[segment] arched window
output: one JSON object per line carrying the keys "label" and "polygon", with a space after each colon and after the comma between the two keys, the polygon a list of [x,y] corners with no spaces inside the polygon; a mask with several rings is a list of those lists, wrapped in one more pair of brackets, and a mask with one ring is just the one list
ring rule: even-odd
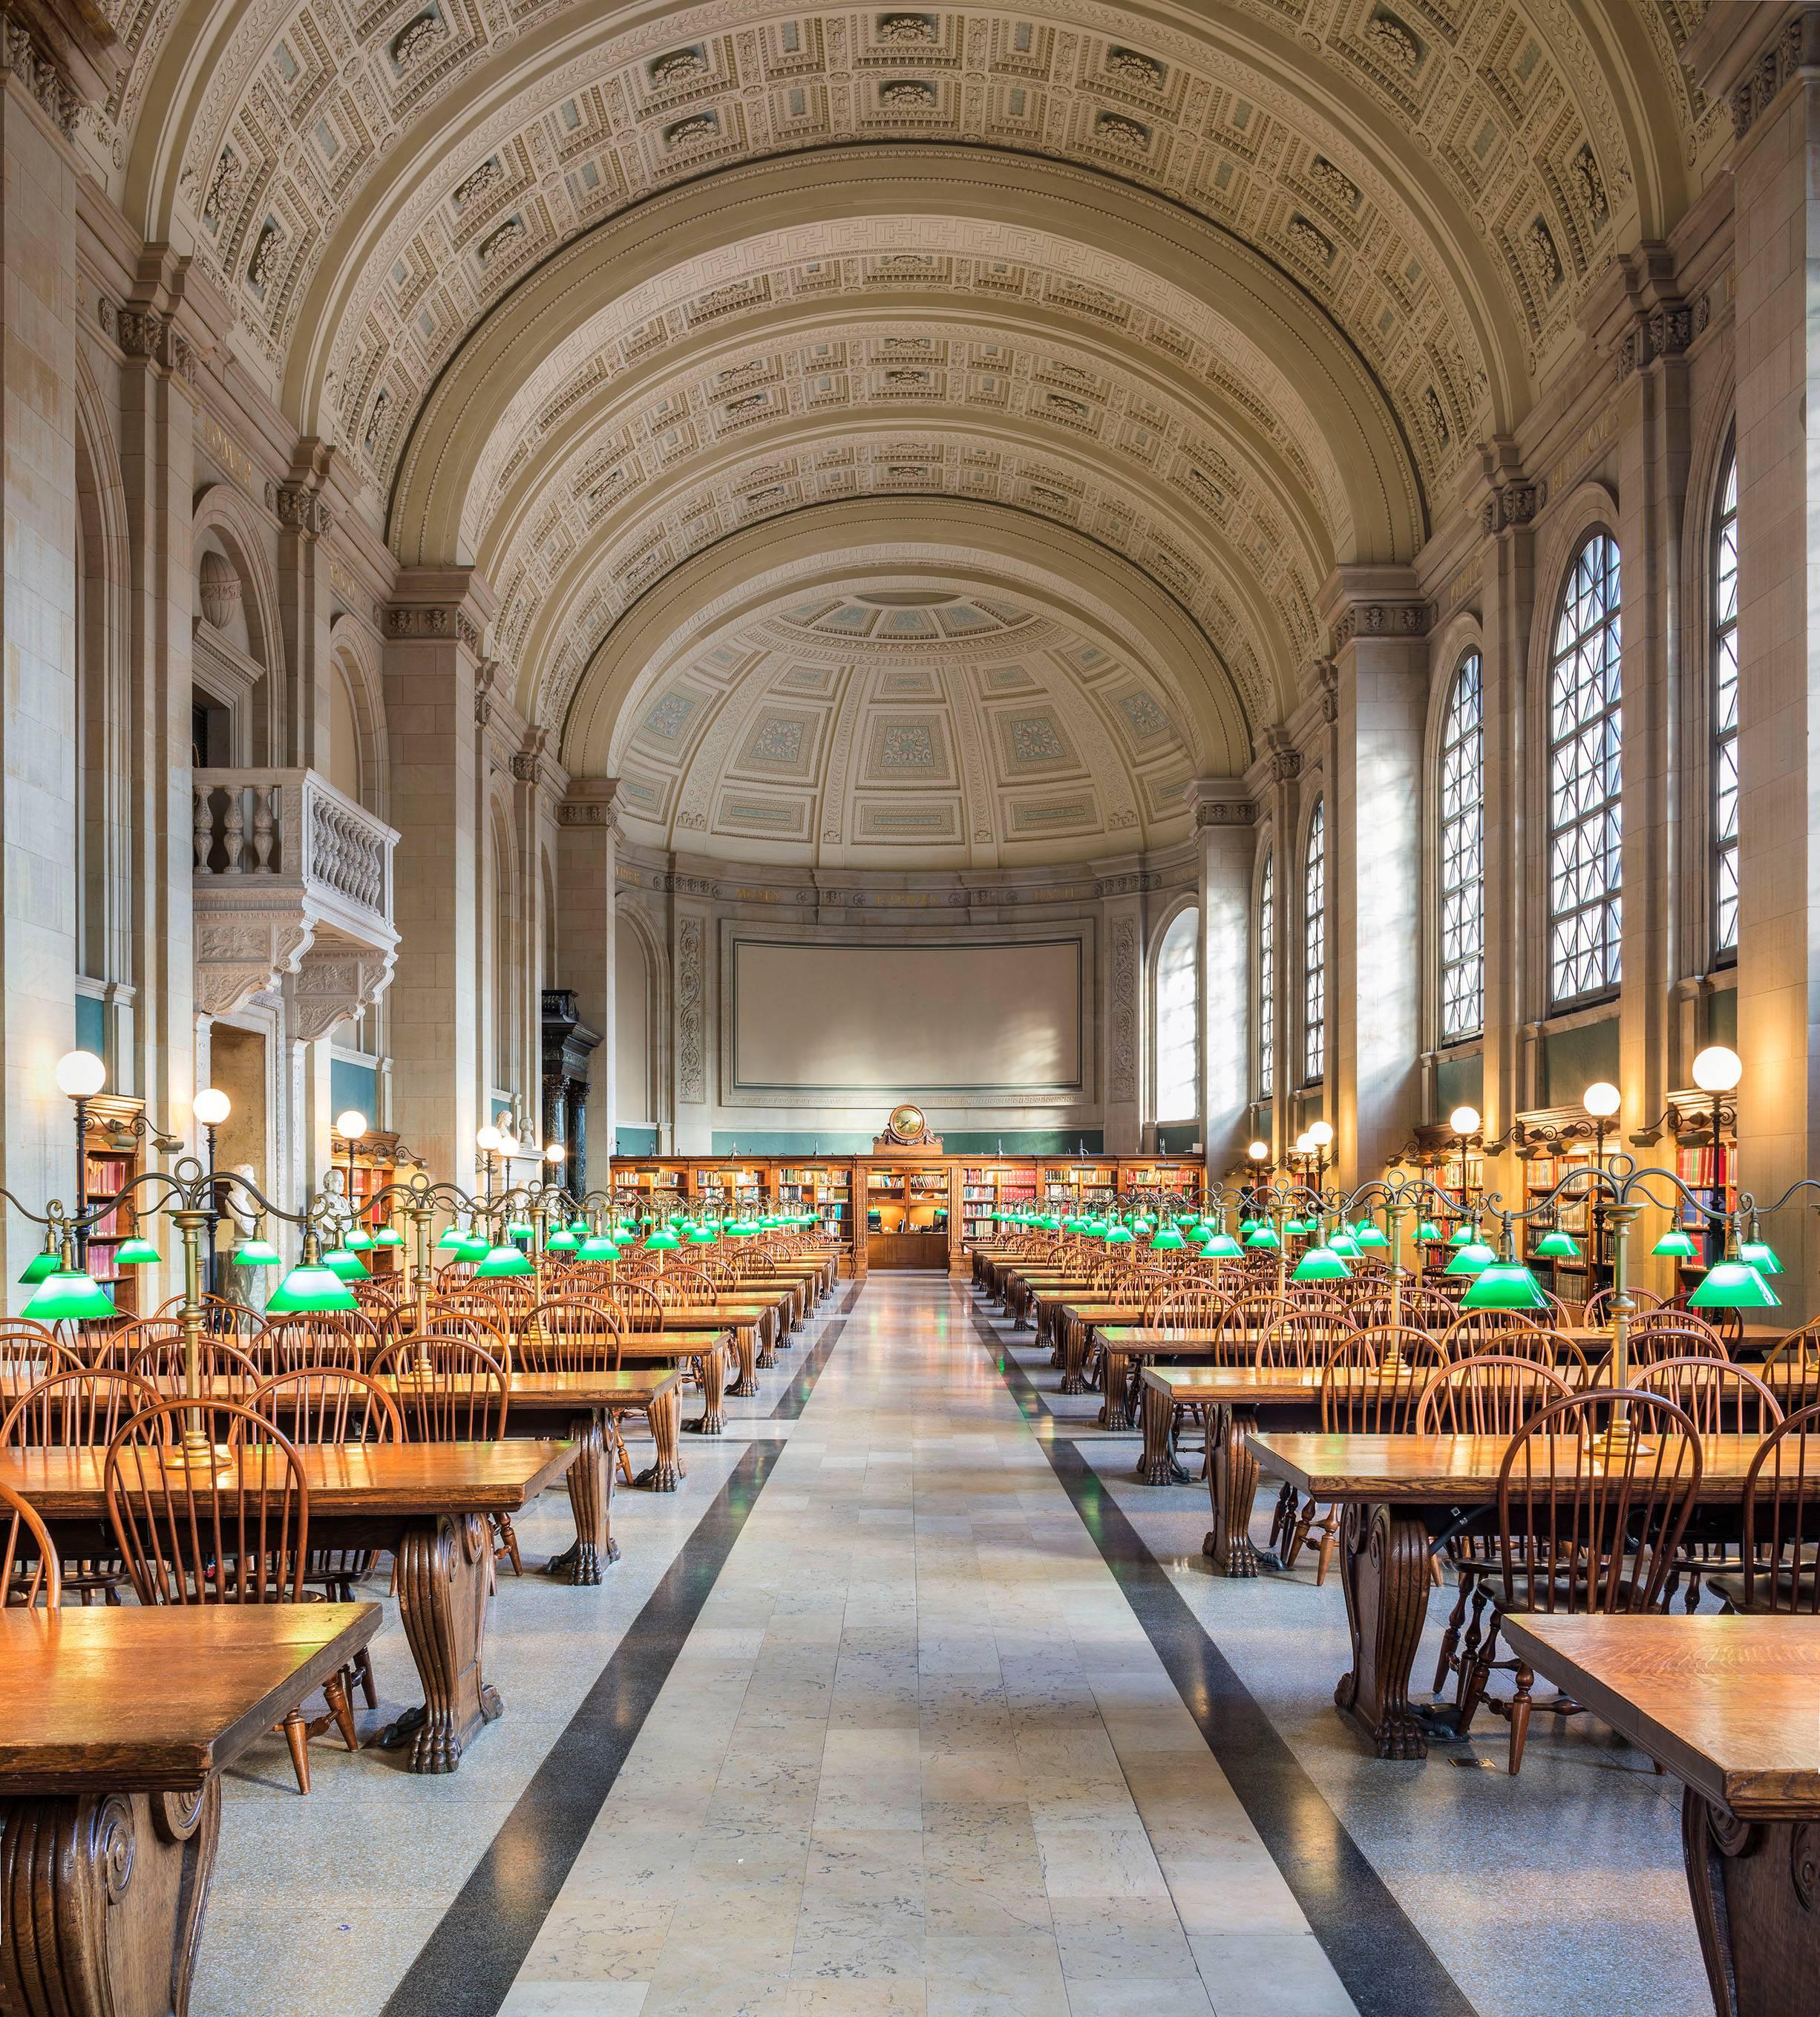
{"label": "arched window", "polygon": [[1738,576],[1737,470],[1734,453],[1728,456],[1715,526],[1713,586],[1714,637],[1712,850],[1715,952],[1735,956],[1738,935]]}
{"label": "arched window", "polygon": [[1308,828],[1305,862],[1303,929],[1304,1013],[1304,1081],[1311,1084],[1324,1076],[1325,1058],[1326,954],[1324,801],[1317,799]]}
{"label": "arched window", "polygon": [[1443,1044],[1473,1035],[1483,1027],[1484,898],[1483,842],[1483,670],[1480,654],[1472,651],[1461,662],[1449,692],[1440,756],[1440,1037]]}
{"label": "arched window", "polygon": [[1549,666],[1549,847],[1550,994],[1552,1006],[1562,1008],[1616,989],[1621,976],[1620,645],[1620,555],[1616,542],[1601,532],[1587,539],[1574,562],[1557,615]]}
{"label": "arched window", "polygon": [[1275,972],[1274,846],[1265,851],[1260,877],[1256,937],[1258,949],[1257,977],[1258,1091],[1260,1098],[1267,1099],[1274,1095],[1275,1042]]}
{"label": "arched window", "polygon": [[1157,1120],[1162,1121],[1191,1120],[1198,1117],[1199,1103],[1198,979],[1199,915],[1191,906],[1177,915],[1166,933],[1159,955],[1156,992]]}

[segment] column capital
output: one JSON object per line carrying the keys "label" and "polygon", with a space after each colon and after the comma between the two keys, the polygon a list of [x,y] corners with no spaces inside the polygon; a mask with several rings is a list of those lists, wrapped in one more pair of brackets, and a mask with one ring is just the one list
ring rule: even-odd
{"label": "column capital", "polygon": [[405,568],[396,577],[384,624],[387,640],[435,641],[460,644],[478,659],[481,655],[486,626],[495,612],[494,597],[485,577],[474,568],[460,566],[429,566]]}
{"label": "column capital", "polygon": [[607,838],[618,835],[618,823],[615,801],[619,781],[611,777],[569,779],[565,793],[557,808],[558,824],[568,829],[594,828],[602,830]]}
{"label": "column capital", "polygon": [[1709,98],[1728,100],[1735,139],[1743,139],[1803,69],[1820,66],[1820,8],[1797,4],[1762,5],[1760,0],[1710,0],[1706,14],[1687,46],[1684,58],[1696,82]]}
{"label": "column capital", "polygon": [[1403,565],[1360,565],[1338,566],[1324,583],[1318,601],[1318,612],[1330,627],[1332,657],[1336,659],[1359,638],[1413,640],[1425,637],[1433,621],[1433,608],[1418,594],[1412,570]]}
{"label": "column capital", "polygon": [[571,781],[568,774],[553,755],[550,731],[541,727],[527,730],[520,749],[511,756],[510,767],[514,780],[533,785],[547,795],[558,807],[568,794]]}
{"label": "column capital", "polygon": [[1256,809],[1245,779],[1231,777],[1204,777],[1191,779],[1184,792],[1197,829],[1222,827],[1249,826],[1255,823]]}

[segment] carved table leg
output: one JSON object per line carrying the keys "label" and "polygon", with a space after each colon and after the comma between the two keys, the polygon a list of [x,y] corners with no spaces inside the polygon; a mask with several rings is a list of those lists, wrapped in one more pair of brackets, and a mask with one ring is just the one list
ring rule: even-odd
{"label": "carved table leg", "polygon": [[636,1485],[660,1492],[673,1492],[686,1471],[678,1445],[680,1413],[679,1387],[673,1386],[664,1394],[652,1399],[647,1409],[647,1421],[652,1434],[655,1452],[654,1463],[635,1477]]}
{"label": "carved table leg", "polygon": [[482,1656],[491,1543],[486,1523],[477,1515],[445,1515],[407,1523],[396,1551],[401,1619],[427,1697],[423,1708],[409,1711],[375,1740],[385,1749],[411,1746],[410,1770],[418,1773],[446,1773],[457,1769],[467,1742],[503,1712],[498,1693],[483,1681]]}
{"label": "carved table leg", "polygon": [[221,1806],[219,1776],[212,1776],[200,1789],[185,1793],[99,1792],[59,1797],[20,1797],[0,1804],[0,2009],[34,2017],[186,2017],[218,1837]]}
{"label": "carved table leg", "polygon": [[1063,1375],[1059,1391],[1064,1395],[1078,1395],[1087,1392],[1084,1371],[1087,1330],[1086,1325],[1072,1316],[1064,1315],[1058,1319],[1061,1333]]}
{"label": "carved table leg", "polygon": [[1245,1438],[1258,1427],[1255,1410],[1220,1405],[1209,1410],[1208,1433],[1213,1459],[1208,1470],[1213,1526],[1203,1543],[1203,1553],[1212,1560],[1216,1572],[1234,1577],[1256,1576],[1260,1562],[1249,1532],[1259,1476],[1258,1462],[1246,1446]]}
{"label": "carved table leg", "polygon": [[600,1415],[592,1411],[575,1415],[569,1426],[569,1436],[578,1446],[578,1454],[565,1475],[578,1538],[573,1546],[546,1564],[548,1571],[575,1586],[600,1584],[604,1565],[618,1561],[621,1551],[611,1534],[611,1503],[613,1485],[613,1466]]}
{"label": "carved table leg", "polygon": [[1169,1398],[1146,1384],[1141,1389],[1141,1419],[1144,1436],[1143,1454],[1135,1474],[1141,1482],[1150,1485],[1165,1485],[1188,1482],[1188,1473],[1176,1460],[1171,1441],[1175,1407]]}
{"label": "carved table leg", "polygon": [[1133,1427],[1127,1398],[1129,1364],[1126,1355],[1108,1347],[1104,1348],[1102,1362],[1104,1397],[1097,1418],[1100,1426],[1108,1430],[1127,1430]]}
{"label": "carved table leg", "polygon": [[726,1391],[732,1395],[744,1397],[753,1395],[759,1391],[755,1373],[759,1360],[757,1354],[757,1326],[742,1324],[733,1330],[733,1336],[738,1360],[738,1377]]}
{"label": "carved table leg", "polygon": [[[782,1326],[778,1311],[774,1306],[767,1311],[762,1320],[759,1348],[754,1363],[758,1369],[766,1369],[776,1364],[775,1351],[778,1335]],[[741,1390],[736,1386],[732,1391],[737,1393]]]}
{"label": "carved table leg", "polygon": [[685,1424],[692,1433],[716,1435],[723,1433],[726,1368],[723,1341],[718,1338],[694,1361],[702,1385],[704,1404],[703,1413]]}
{"label": "carved table leg", "polygon": [[1427,1755],[1425,1726],[1409,1703],[1409,1683],[1431,1588],[1427,1532],[1420,1521],[1388,1505],[1352,1503],[1344,1507],[1338,1550],[1353,1650],[1353,1665],[1335,1690],[1335,1705],[1356,1722],[1382,1759],[1422,1759]]}
{"label": "carved table leg", "polygon": [[1693,1913],[1716,2012],[1722,2017],[1799,2017],[1814,2008],[1814,1985],[1820,1964],[1820,1819],[1743,1824],[1690,1788],[1683,1791],[1683,1855]]}

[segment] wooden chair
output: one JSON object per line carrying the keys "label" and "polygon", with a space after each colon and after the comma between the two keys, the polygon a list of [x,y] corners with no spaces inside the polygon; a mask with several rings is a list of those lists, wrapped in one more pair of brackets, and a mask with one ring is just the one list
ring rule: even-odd
{"label": "wooden chair", "polygon": [[1732,1355],[1717,1330],[1691,1312],[1660,1307],[1632,1320],[1627,1329],[1627,1351],[1632,1366],[1645,1366],[1660,1360],[1696,1355],[1724,1360]]}
{"label": "wooden chair", "polygon": [[[141,1377],[124,1371],[74,1369],[54,1373],[15,1399],[0,1418],[0,1449],[31,1447],[106,1447],[124,1420],[157,1402],[158,1395]],[[127,1576],[126,1564],[108,1546],[105,1530],[97,1528],[96,1551],[59,1564],[62,1586],[87,1606],[97,1594],[106,1605],[118,1605],[120,1586]]]}
{"label": "wooden chair", "polygon": [[[396,1401],[368,1374],[346,1369],[312,1367],[277,1373],[261,1384],[250,1404],[254,1413],[280,1427],[297,1449],[391,1444],[404,1440],[402,1418]],[[312,1548],[306,1562],[304,1582],[333,1602],[355,1602],[356,1586],[370,1574],[376,1551],[369,1549]],[[368,1647],[362,1647],[344,1672],[348,1719],[341,1731],[350,1750],[358,1748],[351,1708],[352,1689],[358,1684],[369,1709],[377,1708],[378,1695]],[[308,1735],[327,1726],[311,1723]]]}
{"label": "wooden chair", "polygon": [[1334,1307],[1314,1309],[1290,1308],[1273,1319],[1267,1326],[1257,1347],[1256,1363],[1261,1366],[1315,1366],[1323,1365],[1331,1349],[1356,1333],[1356,1328],[1345,1312]]}
{"label": "wooden chair", "polygon": [[[1588,1326],[1598,1327],[1609,1325],[1611,1321],[1611,1303],[1616,1292],[1614,1288],[1608,1287],[1597,1290],[1585,1303],[1582,1322]],[[1628,1292],[1634,1312],[1649,1312],[1663,1306],[1663,1298],[1654,1292],[1631,1286]]]}
{"label": "wooden chair", "polygon": [[1470,1356],[1501,1356],[1526,1358],[1554,1369],[1576,1391],[1594,1384],[1591,1366],[1584,1348],[1565,1331],[1537,1324],[1490,1333],[1485,1349]]}
{"label": "wooden chair", "polygon": [[[1320,1420],[1324,1434],[1398,1434],[1409,1433],[1418,1405],[1433,1376],[1446,1369],[1447,1358],[1440,1343],[1422,1330],[1381,1326],[1342,1339],[1331,1348],[1323,1364]],[[1340,1509],[1335,1503],[1323,1506],[1310,1496],[1292,1523],[1283,1555],[1285,1569],[1290,1569],[1313,1532],[1320,1532],[1316,1584],[1324,1586],[1341,1526]]]}
{"label": "wooden chair", "polygon": [[[222,1337],[204,1337],[198,1344],[198,1369],[204,1395],[211,1398],[247,1402],[260,1383],[261,1371],[251,1357]],[[181,1332],[154,1337],[135,1350],[127,1369],[154,1387],[161,1382],[182,1383],[186,1377],[186,1347]]]}
{"label": "wooden chair", "polygon": [[0,1483],[0,1604],[31,1608],[41,1600],[47,1610],[59,1609],[62,1601],[62,1578],[57,1552],[45,1524],[28,1503],[4,1483]]}
{"label": "wooden chair", "polygon": [[[211,1336],[222,1337],[245,1346],[258,1331],[265,1320],[259,1313],[225,1297],[205,1294],[200,1298],[203,1327]],[[181,1294],[167,1298],[152,1315],[153,1321],[176,1321],[185,1300]]]}
{"label": "wooden chair", "polygon": [[1739,1573],[1712,1579],[1711,1588],[1724,1600],[1727,1611],[1804,1615],[1820,1613],[1820,1405],[1811,1405],[1791,1413],[1771,1428],[1747,1471],[1743,1507],[1741,1564]]}
{"label": "wooden chair", "polygon": [[317,1367],[359,1370],[369,1366],[384,1342],[380,1330],[364,1312],[358,1311],[281,1315],[268,1320],[254,1342],[254,1352],[265,1375]]}
{"label": "wooden chair", "polygon": [[[1687,1522],[1702,1477],[1702,1454],[1694,1421],[1670,1400],[1640,1391],[1602,1389],[1551,1402],[1514,1435],[1499,1466],[1496,1568],[1492,1577],[1492,1616],[1461,1698],[1458,1729],[1464,1736],[1481,1701],[1510,1723],[1508,1771],[1519,1771],[1533,1708],[1564,1716],[1582,1712],[1581,1705],[1562,1694],[1537,1705],[1532,1701],[1533,1672],[1523,1658],[1497,1659],[1497,1637],[1503,1618],[1514,1613],[1638,1614],[1665,1610]],[[1616,1451],[1599,1447],[1622,1398],[1635,1432]],[[1485,1692],[1493,1671],[1511,1672],[1515,1690],[1508,1701],[1489,1698]]]}
{"label": "wooden chair", "polygon": [[[1408,1281],[1401,1286],[1399,1297],[1401,1326],[1418,1328],[1443,1334],[1460,1314],[1457,1301],[1441,1290],[1422,1283]],[[1386,1308],[1389,1302],[1388,1294],[1384,1298]]]}
{"label": "wooden chair", "polygon": [[[103,1474],[110,1523],[139,1601],[147,1604],[265,1604],[303,1602],[308,1517],[308,1489],[301,1457],[283,1434],[243,1405],[217,1399],[202,1405],[200,1427],[210,1445],[225,1447],[241,1464],[237,1474],[219,1479],[211,1470],[187,1470],[166,1463],[169,1445],[181,1441],[196,1405],[181,1400],[160,1402],[124,1422],[106,1449]],[[299,1706],[292,1708],[282,1724],[301,1793],[308,1793],[308,1726]],[[324,1691],[338,1723],[348,1713],[341,1676],[327,1680]]]}
{"label": "wooden chair", "polygon": [[616,1284],[611,1302],[622,1316],[626,1330],[633,1333],[659,1331],[664,1328],[665,1300],[649,1283],[622,1281]]}
{"label": "wooden chair", "polygon": [[[500,1362],[470,1340],[432,1333],[415,1333],[383,1348],[371,1370],[376,1378],[395,1382],[406,1441],[496,1441],[504,1436],[509,1405],[509,1377]],[[501,1511],[489,1515],[496,1539],[495,1559],[509,1558],[516,1575],[523,1575],[518,1542],[510,1515]]]}
{"label": "wooden chair", "polygon": [[620,1369],[621,1341],[628,1327],[624,1311],[611,1304],[591,1298],[558,1297],[537,1305],[521,1344],[520,1362],[525,1371],[557,1373],[568,1371]]}
{"label": "wooden chair", "polygon": [[1814,1323],[1785,1337],[1766,1354],[1762,1366],[1762,1377],[1777,1394],[1786,1415],[1820,1401],[1820,1322]]}
{"label": "wooden chair", "polygon": [[24,1392],[56,1373],[81,1369],[78,1357],[34,1325],[27,1329],[9,1322],[0,1323],[0,1416]]}
{"label": "wooden chair", "polygon": [[1539,1331],[1543,1326],[1532,1317],[1520,1312],[1489,1310],[1457,1312],[1443,1333],[1443,1341],[1451,1358],[1464,1357],[1485,1351],[1502,1352],[1508,1334]]}

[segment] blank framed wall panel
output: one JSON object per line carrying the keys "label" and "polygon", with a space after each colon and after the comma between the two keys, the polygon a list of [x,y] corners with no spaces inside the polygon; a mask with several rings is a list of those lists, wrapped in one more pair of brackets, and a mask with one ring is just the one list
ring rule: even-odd
{"label": "blank framed wall panel", "polygon": [[730,926],[723,967],[727,1099],[737,1102],[870,1105],[904,1094],[964,1104],[1079,1099],[1088,1081],[1089,940],[1082,928],[1026,936],[1008,929],[977,934],[827,940]]}

